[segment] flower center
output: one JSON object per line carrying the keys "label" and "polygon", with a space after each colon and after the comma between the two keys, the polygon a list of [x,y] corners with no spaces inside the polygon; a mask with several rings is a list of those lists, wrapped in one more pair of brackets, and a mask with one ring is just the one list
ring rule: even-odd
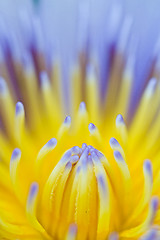
{"label": "flower center", "polygon": [[[66,152],[51,173],[44,187],[38,209],[39,221],[50,236],[63,240],[69,228],[69,234],[77,234],[78,239],[94,239],[97,234],[98,239],[105,239],[108,235],[111,211],[110,190],[109,182],[105,166],[107,160],[106,159],[103,154],[93,147],[84,143],[83,143],[81,148],[77,146],[75,146]],[[76,232],[73,226],[77,226],[77,230]]]}

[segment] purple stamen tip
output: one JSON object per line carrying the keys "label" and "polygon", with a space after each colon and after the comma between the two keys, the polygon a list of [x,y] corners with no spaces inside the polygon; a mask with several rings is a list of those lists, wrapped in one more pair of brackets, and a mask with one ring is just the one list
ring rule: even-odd
{"label": "purple stamen tip", "polygon": [[13,160],[13,161],[17,159],[17,158],[21,156],[21,152],[19,148],[15,148],[12,153],[11,160]]}
{"label": "purple stamen tip", "polygon": [[89,149],[93,149],[93,146],[89,145],[88,146]]}
{"label": "purple stamen tip", "polygon": [[62,161],[67,162],[65,161],[69,160],[69,158],[70,158],[72,154],[71,150],[69,150],[66,152],[65,153],[62,158],[61,161],[64,162]]}
{"label": "purple stamen tip", "polygon": [[84,142],[82,145],[82,150],[84,150],[87,146],[86,142],[85,144]]}
{"label": "purple stamen tip", "polygon": [[93,152],[92,150],[91,155],[92,159],[96,162],[100,161],[99,160],[99,158],[94,150]]}
{"label": "purple stamen tip", "polygon": [[47,82],[49,81],[47,73],[44,71],[43,70],[40,74],[40,79],[42,86],[44,86],[49,83]]}
{"label": "purple stamen tip", "polygon": [[54,138],[50,139],[47,143],[47,147],[51,148],[55,146],[56,146],[57,142],[58,141]]}
{"label": "purple stamen tip", "polygon": [[71,122],[71,117],[70,116],[66,116],[65,120],[64,121],[65,124],[70,124]]}
{"label": "purple stamen tip", "polygon": [[124,120],[121,114],[119,114],[116,119],[116,125],[123,123],[124,123]]}
{"label": "purple stamen tip", "polygon": [[22,103],[21,102],[17,102],[16,105],[16,115],[17,115],[23,112],[24,111],[24,107]]}
{"label": "purple stamen tip", "polygon": [[86,145],[86,147],[83,152],[82,155],[87,157],[89,153],[89,149]]}
{"label": "purple stamen tip", "polygon": [[109,240],[118,240],[119,238],[117,233],[113,232],[109,237]]}
{"label": "purple stamen tip", "polygon": [[99,151],[95,149],[95,152],[99,159],[100,159],[105,156]]}
{"label": "purple stamen tip", "polygon": [[80,105],[80,110],[83,111],[86,109],[86,105],[85,102],[81,102]]}
{"label": "purple stamen tip", "polygon": [[96,129],[96,126],[92,123],[90,123],[88,127],[89,131],[92,132]]}
{"label": "purple stamen tip", "polygon": [[119,145],[118,141],[114,138],[112,137],[109,142],[111,147],[114,146],[119,146]]}
{"label": "purple stamen tip", "polygon": [[77,232],[77,228],[76,224],[71,224],[69,228],[69,231],[71,235],[75,236]]}
{"label": "purple stamen tip", "polygon": [[119,161],[123,161],[124,160],[120,152],[118,151],[114,151],[114,155],[115,159]]}
{"label": "purple stamen tip", "polygon": [[93,148],[89,149],[90,154],[91,153],[96,151],[94,150],[96,149]]}
{"label": "purple stamen tip", "polygon": [[148,89],[152,91],[154,91],[156,86],[157,82],[156,78],[151,78],[148,84]]}
{"label": "purple stamen tip", "polygon": [[152,165],[150,160],[146,160],[144,163],[144,166],[145,168],[149,173],[150,174],[152,175]]}
{"label": "purple stamen tip", "polygon": [[92,159],[91,155],[88,155],[87,160],[88,163],[91,164],[92,164]]}
{"label": "purple stamen tip", "polygon": [[38,189],[38,183],[35,182],[31,184],[29,196],[29,200],[30,202],[37,193]]}
{"label": "purple stamen tip", "polygon": [[75,154],[79,154],[80,152],[80,148],[78,146],[74,146],[72,149],[72,153]]}
{"label": "purple stamen tip", "polygon": [[75,163],[79,160],[79,156],[78,155],[74,155],[70,158],[70,162]]}
{"label": "purple stamen tip", "polygon": [[154,213],[157,209],[159,204],[159,200],[158,197],[153,197],[151,201],[151,203]]}

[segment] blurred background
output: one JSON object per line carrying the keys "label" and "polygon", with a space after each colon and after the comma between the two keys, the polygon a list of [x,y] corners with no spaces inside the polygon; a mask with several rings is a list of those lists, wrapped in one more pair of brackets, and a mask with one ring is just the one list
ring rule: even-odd
{"label": "blurred background", "polygon": [[159,42],[160,32],[159,24],[160,20],[160,0],[97,0],[18,0],[0,0],[0,42],[3,42],[5,36],[8,40],[10,46],[11,44],[11,51],[15,58],[21,58],[28,46],[31,42],[37,50],[45,54],[47,62],[51,61],[58,57],[60,59],[63,72],[64,85],[67,89],[69,74],[69,70],[77,63],[77,55],[81,52],[89,53],[90,58],[94,58],[98,61],[102,95],[104,94],[103,90],[106,85],[110,70],[110,62],[115,48],[126,57],[134,55],[135,59],[134,74],[134,84],[132,94],[132,101],[136,104],[148,79],[152,76],[153,64],[155,60],[159,57],[160,41]]}

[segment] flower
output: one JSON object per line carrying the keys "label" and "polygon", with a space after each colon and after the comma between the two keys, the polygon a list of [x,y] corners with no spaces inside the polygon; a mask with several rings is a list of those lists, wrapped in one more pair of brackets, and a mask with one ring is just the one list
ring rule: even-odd
{"label": "flower", "polygon": [[[88,25],[89,7],[88,3],[84,3],[78,7],[79,15],[78,21],[79,31],[76,49],[74,45],[69,47],[69,55],[62,43],[65,39],[52,39],[52,31],[46,31],[41,18],[37,8],[39,1],[35,1],[35,7],[29,11],[20,11],[17,18],[20,22],[1,21],[0,36],[0,118],[1,122],[0,139],[0,239],[13,240],[17,239],[26,240],[30,239],[37,240],[88,240],[125,240],[129,239],[158,240],[160,236],[160,209],[159,202],[160,175],[159,166],[160,150],[160,117],[159,106],[160,94],[159,71],[159,40],[151,56],[148,56],[151,70],[141,74],[145,87],[139,84],[134,86],[134,78],[136,76],[137,50],[140,43],[134,39],[132,32],[133,20],[128,16],[122,17],[122,9],[116,4],[110,5],[111,12],[108,25],[109,38],[105,38],[107,33],[101,33],[104,39],[95,38],[87,33],[92,27]],[[16,26],[6,31],[6,24]],[[108,58],[105,63],[104,54],[106,50]],[[99,45],[103,46],[101,51]]]}

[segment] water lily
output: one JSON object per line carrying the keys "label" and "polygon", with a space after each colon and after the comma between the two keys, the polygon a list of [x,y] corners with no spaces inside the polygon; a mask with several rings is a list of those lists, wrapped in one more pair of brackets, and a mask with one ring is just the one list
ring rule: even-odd
{"label": "water lily", "polygon": [[[141,41],[143,37],[135,33],[137,15],[130,12],[124,12],[124,6],[116,3],[107,3],[103,6],[89,1],[77,1],[70,3],[73,9],[65,9],[68,5],[61,6],[61,2],[48,5],[46,1],[34,1],[34,5],[21,5],[16,9],[10,9],[11,13],[7,14],[6,10],[2,11],[0,23],[0,239],[15,240],[65,240],[137,240],[160,240],[160,208],[159,204],[160,190],[160,111],[159,55],[160,43],[158,35],[144,46],[145,50],[149,45],[151,50],[142,58],[147,61],[141,62],[142,46]],[[55,21],[64,16],[63,22]],[[58,15],[53,6],[58,6]]]}

